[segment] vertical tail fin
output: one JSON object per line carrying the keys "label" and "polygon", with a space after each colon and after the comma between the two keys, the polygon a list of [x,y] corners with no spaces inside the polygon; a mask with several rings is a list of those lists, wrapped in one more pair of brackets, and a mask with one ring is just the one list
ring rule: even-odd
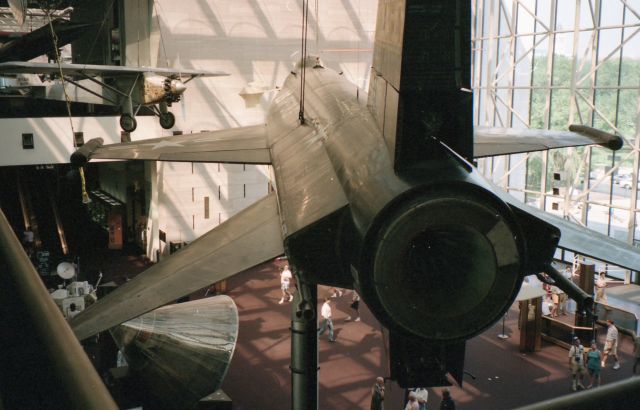
{"label": "vertical tail fin", "polygon": [[431,148],[432,137],[443,142],[469,161],[473,156],[472,94],[470,88],[471,3],[467,0],[386,0],[379,3],[374,54],[368,105],[382,130],[393,157],[396,173],[416,166],[425,161],[440,158],[441,152]]}

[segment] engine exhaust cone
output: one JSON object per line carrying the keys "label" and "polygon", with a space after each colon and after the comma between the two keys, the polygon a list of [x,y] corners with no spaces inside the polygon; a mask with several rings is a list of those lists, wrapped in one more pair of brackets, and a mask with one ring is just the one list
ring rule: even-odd
{"label": "engine exhaust cone", "polygon": [[448,341],[466,339],[479,333],[499,319],[512,303],[522,281],[521,268],[524,257],[524,246],[520,241],[517,225],[507,207],[482,195],[466,194],[433,195],[424,194],[395,207],[395,211],[385,217],[385,221],[378,230],[369,267],[359,281],[367,295],[374,300],[374,309],[383,323],[399,331],[433,341]]}

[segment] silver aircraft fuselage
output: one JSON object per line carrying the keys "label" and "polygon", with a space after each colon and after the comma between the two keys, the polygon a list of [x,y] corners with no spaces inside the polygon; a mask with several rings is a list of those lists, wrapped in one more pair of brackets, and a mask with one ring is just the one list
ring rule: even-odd
{"label": "silver aircraft fuselage", "polygon": [[[286,248],[293,263],[313,277],[321,277],[333,258],[339,259],[341,274],[351,279],[375,314],[387,327],[429,340],[443,341],[464,339],[480,332],[499,318],[511,303],[529,266],[525,247],[518,223],[508,207],[490,191],[490,187],[479,177],[472,167],[444,146],[434,141],[434,149],[441,151],[440,160],[425,161],[425,165],[400,177],[395,171],[390,151],[375,120],[355,87],[342,76],[308,58],[304,88],[304,123],[298,121],[301,71],[291,73],[271,105],[267,120],[267,133],[276,182]],[[318,234],[309,226],[319,227],[332,237],[325,249],[310,249]],[[456,308],[442,309],[449,296],[460,301]],[[341,218],[337,228],[328,221]],[[328,209],[335,210],[328,214],[321,212]]]}

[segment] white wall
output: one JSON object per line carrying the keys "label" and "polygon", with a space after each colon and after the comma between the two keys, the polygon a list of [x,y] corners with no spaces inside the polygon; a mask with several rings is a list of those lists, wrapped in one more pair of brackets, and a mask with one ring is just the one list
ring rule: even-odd
{"label": "white wall", "polygon": [[[155,2],[153,24],[151,61],[162,67],[168,60],[169,66],[209,70],[222,70],[230,73],[230,77],[197,79],[191,82],[182,102],[174,105],[173,111],[177,116],[176,129],[191,132],[263,123],[269,103],[300,56],[301,16],[301,2],[276,0],[272,1],[233,0],[213,1],[186,0],[179,2],[162,0]],[[167,242],[191,241],[266,194],[268,189],[268,167],[233,165],[166,163],[159,170],[163,183],[158,199],[160,205],[158,227],[166,233]],[[371,60],[378,0],[352,1],[329,0],[318,4],[318,19],[315,13],[315,4],[311,2],[308,35],[309,54],[319,54],[326,66],[343,72],[353,82],[366,91]],[[265,92],[250,99],[240,94],[249,85],[265,88]],[[210,219],[204,219],[204,197],[210,197]],[[161,244],[162,253],[166,255],[169,248]]]}
{"label": "white wall", "polygon": [[[74,150],[72,129],[68,117],[56,117],[54,118],[32,118],[0,119],[0,141],[2,148],[0,152],[0,166],[26,165],[33,164],[55,164],[68,163],[70,155]],[[105,140],[105,144],[120,142],[120,130],[117,117],[75,117],[73,121],[73,131],[78,132],[84,132],[84,138],[85,142],[93,138],[101,137]],[[161,129],[154,117],[138,117],[138,128],[131,136],[132,140],[158,137],[161,133]],[[32,133],[34,137],[34,149],[22,149],[22,133]]]}

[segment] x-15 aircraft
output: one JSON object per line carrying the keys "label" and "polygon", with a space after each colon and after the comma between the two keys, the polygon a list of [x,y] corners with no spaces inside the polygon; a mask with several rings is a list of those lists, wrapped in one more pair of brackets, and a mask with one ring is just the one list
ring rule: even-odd
{"label": "x-15 aircraft", "polygon": [[[276,190],[113,292],[74,318],[70,325],[81,340],[285,252],[302,286],[298,307],[302,317],[313,317],[314,301],[305,298],[304,284],[325,284],[356,289],[390,334],[391,377],[404,386],[429,386],[445,384],[447,371],[461,381],[465,341],[495,323],[511,305],[525,276],[546,271],[558,285],[587,308],[593,300],[551,267],[556,247],[567,249],[633,270],[640,270],[640,252],[631,246],[523,204],[485,180],[473,166],[474,148],[470,86],[470,2],[445,0],[410,6],[403,1],[380,2],[372,73],[367,101],[341,74],[325,67],[313,57],[303,61],[287,78],[268,111],[266,125],[104,146],[94,139],[72,155],[72,162],[80,165],[92,158],[272,164]],[[479,129],[475,147],[483,155],[502,154],[596,142],[621,146],[618,138],[599,135],[590,139],[573,132],[555,141],[542,134],[528,138],[516,133],[484,134]],[[315,324],[310,331],[315,339]]]}
{"label": "x-15 aircraft", "polygon": [[[34,74],[45,75],[52,80],[62,74],[72,90],[66,90],[73,102],[115,105],[121,107],[120,127],[125,131],[133,132],[137,125],[135,115],[141,106],[149,106],[159,118],[160,125],[167,130],[175,125],[175,116],[167,109],[174,103],[179,101],[187,87],[186,83],[198,77],[225,76],[229,74],[219,71],[210,71],[173,69],[154,67],[145,67],[69,64],[26,62],[0,63],[0,76],[20,74]],[[25,97],[65,100],[65,95],[60,82],[46,82],[38,86],[22,86],[14,87]],[[2,92],[7,93],[6,89]]]}

